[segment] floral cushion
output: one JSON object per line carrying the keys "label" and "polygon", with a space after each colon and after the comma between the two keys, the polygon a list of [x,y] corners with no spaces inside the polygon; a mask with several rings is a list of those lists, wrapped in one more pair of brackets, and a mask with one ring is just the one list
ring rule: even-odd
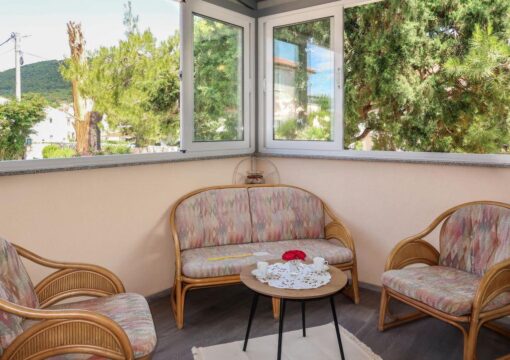
{"label": "floral cushion", "polygon": [[[264,260],[281,259],[282,254],[286,251],[296,249],[302,250],[307,254],[310,259],[317,256],[323,257],[331,264],[339,264],[351,261],[353,257],[352,252],[348,249],[331,241],[320,239],[293,240],[272,242],[244,244],[232,246],[221,246],[186,250],[181,253],[182,271],[185,276],[192,278],[202,278],[234,275],[238,275],[243,267]],[[255,253],[266,253],[257,256],[253,255]],[[232,258],[220,259],[227,256],[232,256]]]}
{"label": "floral cushion", "polygon": [[[92,299],[78,302],[55,305],[48,308],[50,310],[60,310],[64,309],[85,310],[97,312],[106,316],[113,320],[123,328],[127,335],[131,343],[135,357],[138,358],[151,354],[154,350],[156,345],[157,339],[152,317],[148,304],[144,297],[138,294],[126,293],[113,296]],[[97,356],[74,354],[70,354],[50,358],[53,360],[80,360],[85,359],[89,360],[101,359]],[[24,331],[38,322],[28,320],[23,322]]]}
{"label": "floral cushion", "polygon": [[253,242],[267,242],[284,240],[307,239],[317,239],[324,238],[324,213],[322,201],[314,195],[299,189],[288,187],[257,187],[249,189],[250,204],[253,227]]}
{"label": "floral cushion", "polygon": [[[33,285],[27,272],[15,248],[7,241],[0,238],[0,298],[19,305],[31,308],[39,308],[38,298],[35,293]],[[22,318],[0,311],[0,354],[22,331],[21,324],[23,320]]]}
{"label": "floral cushion", "polygon": [[251,220],[249,209],[248,193],[246,189],[227,189],[210,190],[199,193],[183,201],[176,210],[175,219],[181,250],[204,247],[244,243],[251,243]]}
{"label": "floral cushion", "polygon": [[482,276],[491,266],[510,258],[510,209],[502,207],[489,205],[474,205],[461,208],[449,217],[442,228],[440,240],[440,264]]}
{"label": "floral cushion", "polygon": [[[428,305],[433,308],[455,316],[460,316],[470,314],[477,289],[482,277],[467,272],[448,267],[438,266],[431,266],[429,267],[409,268],[398,270],[392,270],[385,272],[382,276],[382,281],[383,285],[399,293]],[[510,303],[510,291],[500,295],[493,300],[484,310],[491,310]]]}
{"label": "floral cushion", "polygon": [[[14,341],[16,337],[20,335],[23,331],[21,324],[23,320],[22,318],[10,314],[2,311],[0,311],[0,356],[2,355],[4,350]],[[15,300],[11,294],[5,291],[4,287],[0,286],[0,298],[7,301],[12,302]]]}

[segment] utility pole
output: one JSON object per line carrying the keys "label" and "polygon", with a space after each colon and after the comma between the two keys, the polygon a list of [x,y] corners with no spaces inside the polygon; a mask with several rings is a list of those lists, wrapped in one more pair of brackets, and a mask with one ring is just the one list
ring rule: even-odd
{"label": "utility pole", "polygon": [[18,33],[14,33],[13,35],[15,43],[15,63],[16,85],[16,97],[17,101],[21,101],[21,55],[22,57],[21,48],[21,35]]}

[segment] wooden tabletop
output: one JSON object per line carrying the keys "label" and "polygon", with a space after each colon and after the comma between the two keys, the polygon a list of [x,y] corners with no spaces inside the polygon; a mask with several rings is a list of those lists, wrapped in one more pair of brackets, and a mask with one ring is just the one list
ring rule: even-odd
{"label": "wooden tabletop", "polygon": [[321,287],[314,289],[297,290],[291,289],[281,289],[272,287],[267,284],[260,282],[251,272],[258,266],[255,264],[243,268],[240,275],[240,279],[243,284],[252,290],[260,294],[276,298],[296,300],[303,300],[321,298],[333,295],[340,291],[346,286],[348,279],[344,272],[330,265],[328,272],[331,274],[331,281],[327,284]]}

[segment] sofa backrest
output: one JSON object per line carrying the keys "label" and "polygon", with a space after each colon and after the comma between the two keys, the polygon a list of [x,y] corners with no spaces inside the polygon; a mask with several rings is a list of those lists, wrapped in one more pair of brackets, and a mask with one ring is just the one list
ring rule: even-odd
{"label": "sofa backrest", "polygon": [[324,228],[325,224],[323,204],[319,198],[308,192],[297,188],[281,186],[282,187],[253,187],[248,189],[253,227],[253,232],[252,236],[253,242],[263,242],[285,240],[324,238]]}
{"label": "sofa backrest", "polygon": [[[38,308],[39,304],[33,285],[24,266],[21,261],[14,246],[5,240],[0,238],[0,298],[19,305],[31,308]],[[0,354],[17,336],[23,332],[21,325],[23,318],[0,311]]]}
{"label": "sofa backrest", "polygon": [[476,204],[463,207],[455,211],[444,223],[440,235],[440,265],[456,268],[481,276],[493,265],[510,258],[510,209],[500,206],[485,204]]}
{"label": "sofa backrest", "polygon": [[175,223],[181,250],[214,246],[246,243],[250,243],[252,230],[250,217],[248,193],[246,188],[227,188],[206,190],[185,199],[178,205],[175,211]]}

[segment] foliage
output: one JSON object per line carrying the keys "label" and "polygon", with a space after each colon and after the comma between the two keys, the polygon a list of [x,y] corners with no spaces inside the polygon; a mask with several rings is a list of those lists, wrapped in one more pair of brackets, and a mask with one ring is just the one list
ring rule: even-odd
{"label": "foliage", "polygon": [[119,130],[139,147],[162,143],[174,144],[178,141],[179,121],[179,36],[176,34],[160,44],[150,31],[139,32],[136,24],[137,20],[128,6],[125,21],[128,26],[126,39],[111,47],[103,47],[91,54],[88,63],[78,66],[67,60],[61,71],[66,79],[78,76],[81,80],[81,93],[94,101],[94,110],[105,115],[110,128]]}
{"label": "foliage", "polygon": [[504,152],[510,140],[510,60],[508,39],[510,32],[510,2],[506,0],[483,1],[475,0],[431,0],[411,1],[387,0],[381,3],[346,9],[345,16],[345,145],[355,147],[356,142],[371,132],[375,150],[400,150],[411,151],[497,153]]}
{"label": "foliage", "polygon": [[58,145],[54,144],[50,144],[50,145],[45,146],[42,151],[42,154],[44,159],[62,158],[69,158],[73,157],[77,155],[75,150],[71,148],[66,147],[62,147]]}
{"label": "foliage", "polygon": [[38,95],[26,94],[21,101],[10,101],[0,106],[0,160],[20,160],[24,158],[26,141],[29,136],[33,133],[32,129],[34,125],[43,120],[45,116],[44,109],[46,103],[44,99]]}
{"label": "foliage", "polygon": [[[53,60],[34,63],[23,66],[21,70],[22,88],[23,92],[32,93],[38,93],[43,97],[51,104],[58,104],[64,102],[72,102],[71,85],[63,79],[59,71],[60,61]],[[13,97],[15,90],[15,69],[0,72],[0,96]]]}
{"label": "foliage", "polygon": [[302,120],[296,118],[287,120],[278,125],[275,129],[275,140],[329,141],[331,140],[331,99],[327,96],[318,96],[316,97],[310,97],[310,99],[317,107],[317,109],[306,114],[306,118]]}
{"label": "foliage", "polygon": [[107,155],[116,155],[129,154],[133,151],[132,150],[131,146],[128,144],[116,144],[110,143],[103,146],[102,150],[102,154]]}
{"label": "foliage", "polygon": [[[285,96],[295,96],[295,115],[290,119],[286,119],[283,123],[276,119],[275,134],[275,139],[282,140],[330,141],[332,137],[331,110],[331,93],[319,95],[312,95],[310,90],[313,86],[314,81],[312,77],[317,76],[317,72],[333,72],[322,59],[322,64],[314,63],[314,58],[320,59],[320,55],[315,53],[320,49],[324,52],[331,48],[331,37],[330,18],[278,27],[274,31],[274,40],[286,45],[286,51],[282,50],[281,54],[275,49],[275,57],[289,61],[291,65],[275,65],[275,79],[280,77],[280,82],[275,87],[280,86],[284,89],[288,88],[292,93]],[[285,107],[283,98],[281,108]],[[325,69],[312,68],[318,66]],[[280,101],[275,96],[275,102]]]}
{"label": "foliage", "polygon": [[242,61],[243,57],[242,50],[243,39],[241,30],[228,24],[195,15],[194,27],[194,140],[201,141],[241,140],[239,132],[242,128],[243,108],[242,102],[243,98],[242,91],[243,80],[240,74],[243,67]]}

